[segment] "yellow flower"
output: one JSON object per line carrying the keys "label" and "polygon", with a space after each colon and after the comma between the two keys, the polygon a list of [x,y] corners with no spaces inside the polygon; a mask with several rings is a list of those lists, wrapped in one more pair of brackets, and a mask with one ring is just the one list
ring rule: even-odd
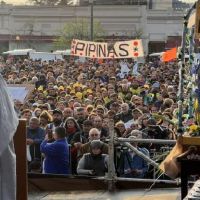
{"label": "yellow flower", "polygon": [[197,130],[198,126],[194,124],[189,127],[190,132],[193,132]]}

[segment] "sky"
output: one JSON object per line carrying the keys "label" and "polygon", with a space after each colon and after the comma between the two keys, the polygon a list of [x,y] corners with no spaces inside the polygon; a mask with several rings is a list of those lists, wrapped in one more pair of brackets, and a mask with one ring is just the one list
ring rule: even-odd
{"label": "sky", "polygon": [[10,4],[17,4],[15,5],[19,4],[17,5],[21,4],[25,4],[26,2],[26,0],[4,0],[5,3]]}
{"label": "sky", "polygon": [[[22,4],[26,4],[27,0],[4,0],[4,2],[6,2],[8,4],[17,4],[15,5],[19,4],[17,5]],[[187,2],[191,3],[197,1],[195,0],[182,0],[183,2]]]}

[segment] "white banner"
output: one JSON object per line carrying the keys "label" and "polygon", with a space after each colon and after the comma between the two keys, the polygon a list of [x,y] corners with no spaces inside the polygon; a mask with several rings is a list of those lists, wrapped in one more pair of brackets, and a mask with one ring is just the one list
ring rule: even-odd
{"label": "white banner", "polygon": [[85,41],[79,40],[73,39],[71,45],[71,55],[76,56],[82,57],[97,58],[102,58],[100,59],[109,58],[116,58],[114,59],[121,58],[131,58],[144,57],[142,42],[141,40],[137,40],[123,41],[117,42],[113,44],[88,41]]}

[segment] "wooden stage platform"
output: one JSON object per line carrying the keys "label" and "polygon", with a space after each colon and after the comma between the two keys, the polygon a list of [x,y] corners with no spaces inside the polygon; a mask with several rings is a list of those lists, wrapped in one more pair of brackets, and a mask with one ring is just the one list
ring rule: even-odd
{"label": "wooden stage platform", "polygon": [[142,182],[139,180],[132,181],[134,180],[122,180],[116,181],[116,191],[111,193],[107,191],[107,184],[105,180],[92,178],[92,177],[69,176],[53,175],[29,174],[28,178],[29,200],[92,200],[180,200],[180,187],[175,182],[169,183],[165,183],[161,180],[156,182],[151,191],[148,191],[154,180],[147,180],[147,179]]}
{"label": "wooden stage platform", "polygon": [[29,193],[29,200],[180,200],[180,189],[154,189],[150,191],[140,190],[135,190],[117,191],[114,193],[110,193],[106,191],[99,190],[91,191],[83,191],[53,192],[39,192],[41,193],[33,192]]}

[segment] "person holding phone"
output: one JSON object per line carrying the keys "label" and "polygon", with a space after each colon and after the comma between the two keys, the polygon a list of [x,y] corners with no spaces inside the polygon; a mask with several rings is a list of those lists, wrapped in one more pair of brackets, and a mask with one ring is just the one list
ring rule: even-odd
{"label": "person holding phone", "polygon": [[65,135],[66,137],[66,129],[63,127],[56,127],[54,131],[53,132],[53,137],[55,141],[51,143],[47,142],[52,138],[50,137],[49,139],[49,134],[46,135],[45,139],[41,144],[40,148],[41,152],[45,155],[43,166],[43,173],[52,174],[69,174],[70,169],[69,162],[69,147]]}

